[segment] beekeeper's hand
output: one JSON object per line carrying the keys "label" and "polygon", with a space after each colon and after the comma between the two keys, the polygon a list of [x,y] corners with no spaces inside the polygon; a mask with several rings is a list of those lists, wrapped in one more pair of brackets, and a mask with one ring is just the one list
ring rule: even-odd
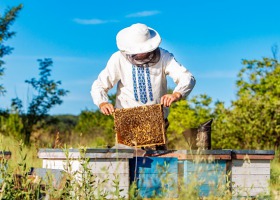
{"label": "beekeeper's hand", "polygon": [[99,107],[102,113],[106,115],[110,115],[114,112],[114,108],[113,105],[107,102],[104,102],[100,104]]}
{"label": "beekeeper's hand", "polygon": [[163,106],[168,107],[174,102],[175,102],[182,98],[182,97],[181,93],[177,92],[172,93],[174,94],[167,94],[161,97],[161,104],[163,104]]}

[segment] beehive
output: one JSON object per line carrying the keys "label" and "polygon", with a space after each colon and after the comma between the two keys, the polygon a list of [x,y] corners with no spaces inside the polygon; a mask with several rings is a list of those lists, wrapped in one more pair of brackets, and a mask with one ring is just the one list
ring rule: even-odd
{"label": "beehive", "polygon": [[[86,168],[90,169],[94,178],[95,178],[93,182],[91,182],[91,187],[94,187],[96,192],[93,196],[87,197],[90,199],[101,199],[99,197],[105,197],[102,199],[119,199],[120,196],[125,199],[129,199],[129,159],[132,159],[134,150],[132,149],[101,149],[89,148],[85,150],[77,149],[70,149],[65,151],[65,149],[40,149],[38,153],[38,157],[43,160],[42,164],[44,169],[51,169],[64,170],[70,173],[74,177],[76,181],[82,181],[82,175]],[[86,165],[84,162],[85,158],[88,159]],[[119,191],[115,192],[118,187]],[[55,175],[53,170],[51,173]],[[70,191],[71,194],[74,191]]]}
{"label": "beehive", "polygon": [[134,180],[137,187],[137,192],[139,196],[144,199],[148,199],[153,198],[157,199],[161,197],[163,199],[174,199],[178,197],[178,159],[173,157],[135,157],[129,160],[130,174],[130,181],[132,184]]}
{"label": "beehive", "polygon": [[145,146],[151,146],[165,144],[165,135],[163,109],[162,105],[158,104],[153,105],[135,107],[133,108],[117,109],[114,115],[114,121],[116,136],[117,143],[119,143],[130,146],[142,147]]}
{"label": "beehive", "polygon": [[[231,170],[232,174],[231,176],[232,190],[233,196],[237,199],[243,197],[263,196],[264,197],[269,195],[269,191],[270,169],[271,171],[270,162],[274,158],[275,152],[271,150],[232,150],[232,155]],[[262,199],[270,199],[268,196]]]}

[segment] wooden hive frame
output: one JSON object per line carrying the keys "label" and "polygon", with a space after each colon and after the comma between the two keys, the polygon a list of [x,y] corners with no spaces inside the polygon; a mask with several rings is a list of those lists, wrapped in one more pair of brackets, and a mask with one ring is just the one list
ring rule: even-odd
{"label": "wooden hive frame", "polygon": [[114,116],[114,123],[117,143],[124,144],[124,145],[140,147],[150,146],[161,145],[166,143],[165,134],[165,125],[163,111],[163,106],[160,104],[154,104],[156,105],[141,106],[132,108],[116,109]]}

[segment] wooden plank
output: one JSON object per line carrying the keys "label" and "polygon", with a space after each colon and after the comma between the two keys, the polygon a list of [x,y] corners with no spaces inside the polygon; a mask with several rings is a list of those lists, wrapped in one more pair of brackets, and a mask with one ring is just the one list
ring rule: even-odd
{"label": "wooden plank", "polygon": [[104,161],[103,159],[101,160],[97,160],[93,159],[95,160],[90,160],[88,167],[90,167],[93,172],[96,173],[129,173],[129,164],[128,160],[114,161],[110,160]]}
{"label": "wooden plank", "polygon": [[196,163],[191,161],[185,161],[185,171],[217,171],[221,171],[225,172],[226,170],[226,161],[222,160],[220,160],[213,162],[209,163],[203,162]]}
{"label": "wooden plank", "polygon": [[63,161],[59,160],[43,160],[43,168],[54,169],[59,169],[64,170],[64,165]]}
{"label": "wooden plank", "polygon": [[243,187],[247,188],[251,187],[253,188],[257,187],[264,188],[268,188],[269,185],[270,175],[232,175],[231,179],[232,185],[233,188],[238,187]]}
{"label": "wooden plank", "polygon": [[135,170],[137,174],[145,173],[149,174],[156,173],[178,173],[178,160],[177,158],[163,157],[136,157],[138,158],[131,159],[129,160],[130,166],[130,171],[134,172]]}
{"label": "wooden plank", "polygon": [[122,158],[131,158],[133,157],[134,149],[109,149],[111,148],[103,149],[99,149],[89,148],[84,150],[80,149],[66,149],[68,150],[60,149],[39,149],[38,156],[39,158],[46,159],[66,159],[68,158],[72,159],[87,158],[115,158],[113,159]]}
{"label": "wooden plank", "polygon": [[101,158],[103,159],[110,158],[108,159],[112,158],[116,159],[129,158],[133,158],[133,153],[122,153],[116,152],[118,153],[87,153],[85,154],[85,158]]}
{"label": "wooden plank", "polygon": [[275,151],[273,150],[246,150],[242,149],[244,150],[231,150],[232,152],[232,154],[236,154],[251,155],[275,155]]}
{"label": "wooden plank", "polygon": [[190,155],[231,155],[231,150],[186,150],[186,153]]}
{"label": "wooden plank", "polygon": [[140,174],[138,175],[136,180],[137,182],[137,187],[140,188],[159,188],[166,187],[171,188],[177,185],[178,178],[178,174],[173,173],[163,174],[159,174],[153,173],[155,174]]}
{"label": "wooden plank", "polygon": [[199,160],[203,159],[207,160],[208,159],[223,160],[229,160],[231,159],[231,155],[227,155],[223,154],[221,155],[186,155],[186,159],[191,160]]}
{"label": "wooden plank", "polygon": [[126,158],[131,158],[133,157],[133,153],[92,153],[80,154],[80,152],[69,152],[69,154],[67,155],[63,152],[39,152],[38,154],[38,158],[45,159],[71,159],[90,158],[104,158],[102,159],[111,158],[117,159]]}
{"label": "wooden plank", "polygon": [[269,168],[270,166],[270,160],[232,160],[232,166],[235,167],[244,167],[261,168]]}
{"label": "wooden plank", "polygon": [[178,195],[178,183],[177,174],[160,174],[162,175],[156,174],[140,174],[137,181],[137,188],[139,193],[142,198],[149,198],[159,196],[166,198],[171,197],[177,197]]}
{"label": "wooden plank", "polygon": [[168,197],[173,197],[171,198],[177,197],[178,193],[178,158],[158,157],[138,157],[130,160],[130,181],[136,181],[137,188],[141,198],[150,198],[155,196],[153,195],[160,196],[165,198]]}
{"label": "wooden plank", "polygon": [[231,158],[231,156],[229,155],[191,155],[176,153],[157,154],[147,154],[146,152],[145,156],[150,157],[175,157],[179,159],[180,160],[190,160],[203,159],[207,159],[224,160],[230,160]]}
{"label": "wooden plank", "polygon": [[269,175],[270,173],[270,167],[262,168],[246,167],[232,167],[232,175],[239,174],[250,175],[250,174],[254,175],[252,174],[259,175]]}
{"label": "wooden plank", "polygon": [[274,159],[275,151],[271,150],[232,150],[232,158],[235,159],[241,159],[258,160],[270,160]]}
{"label": "wooden plank", "polygon": [[109,187],[113,187],[114,186],[116,181],[119,182],[119,186],[125,187],[129,187],[129,174],[127,173],[120,173],[116,174],[106,173],[94,173],[93,175],[95,183],[93,184],[101,184],[99,183],[104,182],[102,183],[105,188]]}
{"label": "wooden plank", "polygon": [[126,148],[129,146],[120,146],[122,147],[116,146],[120,148],[92,148],[82,149],[72,148],[65,150],[66,149],[54,148],[45,148],[39,149],[39,153],[63,153],[67,152],[72,153],[84,153],[82,154],[89,153],[133,153],[134,151],[134,149],[132,148]]}
{"label": "wooden plank", "polygon": [[231,151],[229,150],[184,150],[148,150],[145,155],[145,156],[150,157],[176,157],[180,160],[184,160],[187,159],[191,160],[202,159],[208,159],[227,160],[231,160]]}
{"label": "wooden plank", "polygon": [[[114,186],[116,181],[118,181],[121,195],[128,199],[129,187],[130,183],[129,172],[129,168],[128,159],[122,159],[122,161],[111,159],[92,159],[87,167],[91,168],[93,173],[95,182],[94,182],[93,186],[100,189],[105,193],[110,195],[106,198],[113,199],[117,199],[113,195],[114,191],[116,187]],[[43,160],[43,166],[47,168],[65,170],[66,166],[69,162],[62,160],[51,160]],[[75,174],[76,181],[81,181],[82,172],[80,160],[70,160],[71,169],[71,173],[79,172]]]}
{"label": "wooden plank", "polygon": [[242,159],[257,160],[272,160],[274,159],[274,155],[250,155],[236,154],[237,155],[232,155],[232,158],[235,159]]}
{"label": "wooden plank", "polygon": [[43,160],[43,168],[53,169],[57,169],[66,170],[68,165],[69,165],[70,163],[71,167],[72,172],[80,170],[79,169],[81,164],[80,163],[78,160],[67,161],[65,160]]}
{"label": "wooden plank", "polygon": [[188,172],[188,174],[187,174],[189,178],[186,181],[185,179],[185,183],[190,183],[192,178],[199,182],[201,184],[209,184],[221,182],[225,182],[226,180],[226,174],[222,173],[218,173],[213,171],[209,171],[207,172],[199,172],[201,173],[193,172]]}
{"label": "wooden plank", "polygon": [[188,184],[189,184],[194,181],[199,184],[198,188],[199,196],[207,196],[211,193],[214,194],[218,194],[218,191],[214,191],[216,190],[218,185],[225,185],[226,183],[226,173],[227,161],[225,160],[213,160],[215,161],[209,163],[207,162],[203,162],[197,163],[188,160],[184,161],[184,175],[183,173],[184,179],[184,183],[188,188]]}
{"label": "wooden plank", "polygon": [[[94,162],[89,162],[88,167],[95,173],[128,173],[129,171],[129,165],[128,160],[126,161],[118,161],[98,162],[100,161]],[[44,160],[43,163],[43,168],[56,169],[60,169],[65,170],[67,165],[67,162],[63,160]],[[80,161],[76,160],[74,161],[70,161],[72,171],[79,170],[81,167],[81,165]]]}
{"label": "wooden plank", "polygon": [[177,160],[185,160],[187,159],[187,155],[186,154],[172,153],[167,153],[165,154],[145,154],[145,157],[174,157],[179,159]]}
{"label": "wooden plank", "polygon": [[54,169],[39,168],[35,168],[31,173],[32,173],[32,176],[37,176],[41,178],[41,180],[45,181],[45,182],[49,183],[49,178],[51,178],[52,184],[56,189],[64,187],[65,182],[66,184],[65,172],[64,170]]}

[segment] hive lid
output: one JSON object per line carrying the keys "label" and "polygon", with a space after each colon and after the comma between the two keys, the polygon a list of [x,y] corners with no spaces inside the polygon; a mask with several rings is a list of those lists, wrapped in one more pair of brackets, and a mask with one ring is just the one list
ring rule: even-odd
{"label": "hive lid", "polygon": [[232,150],[232,158],[235,159],[242,159],[259,160],[270,160],[274,159],[275,153],[275,151],[273,150]]}
{"label": "hive lid", "polygon": [[68,150],[62,149],[39,149],[38,156],[39,158],[48,159],[58,159],[77,158],[83,158],[81,157],[90,158],[132,158],[133,156],[134,150],[132,149],[113,149],[107,148],[103,149],[93,148],[88,148],[84,150],[80,149],[66,149]]}
{"label": "hive lid", "polygon": [[235,154],[241,154],[256,155],[275,155],[275,151],[273,150],[232,150],[232,153]]}
{"label": "hive lid", "polygon": [[149,150],[148,149],[147,154],[162,154],[173,153],[177,153],[189,155],[229,155],[231,154],[231,150]]}

